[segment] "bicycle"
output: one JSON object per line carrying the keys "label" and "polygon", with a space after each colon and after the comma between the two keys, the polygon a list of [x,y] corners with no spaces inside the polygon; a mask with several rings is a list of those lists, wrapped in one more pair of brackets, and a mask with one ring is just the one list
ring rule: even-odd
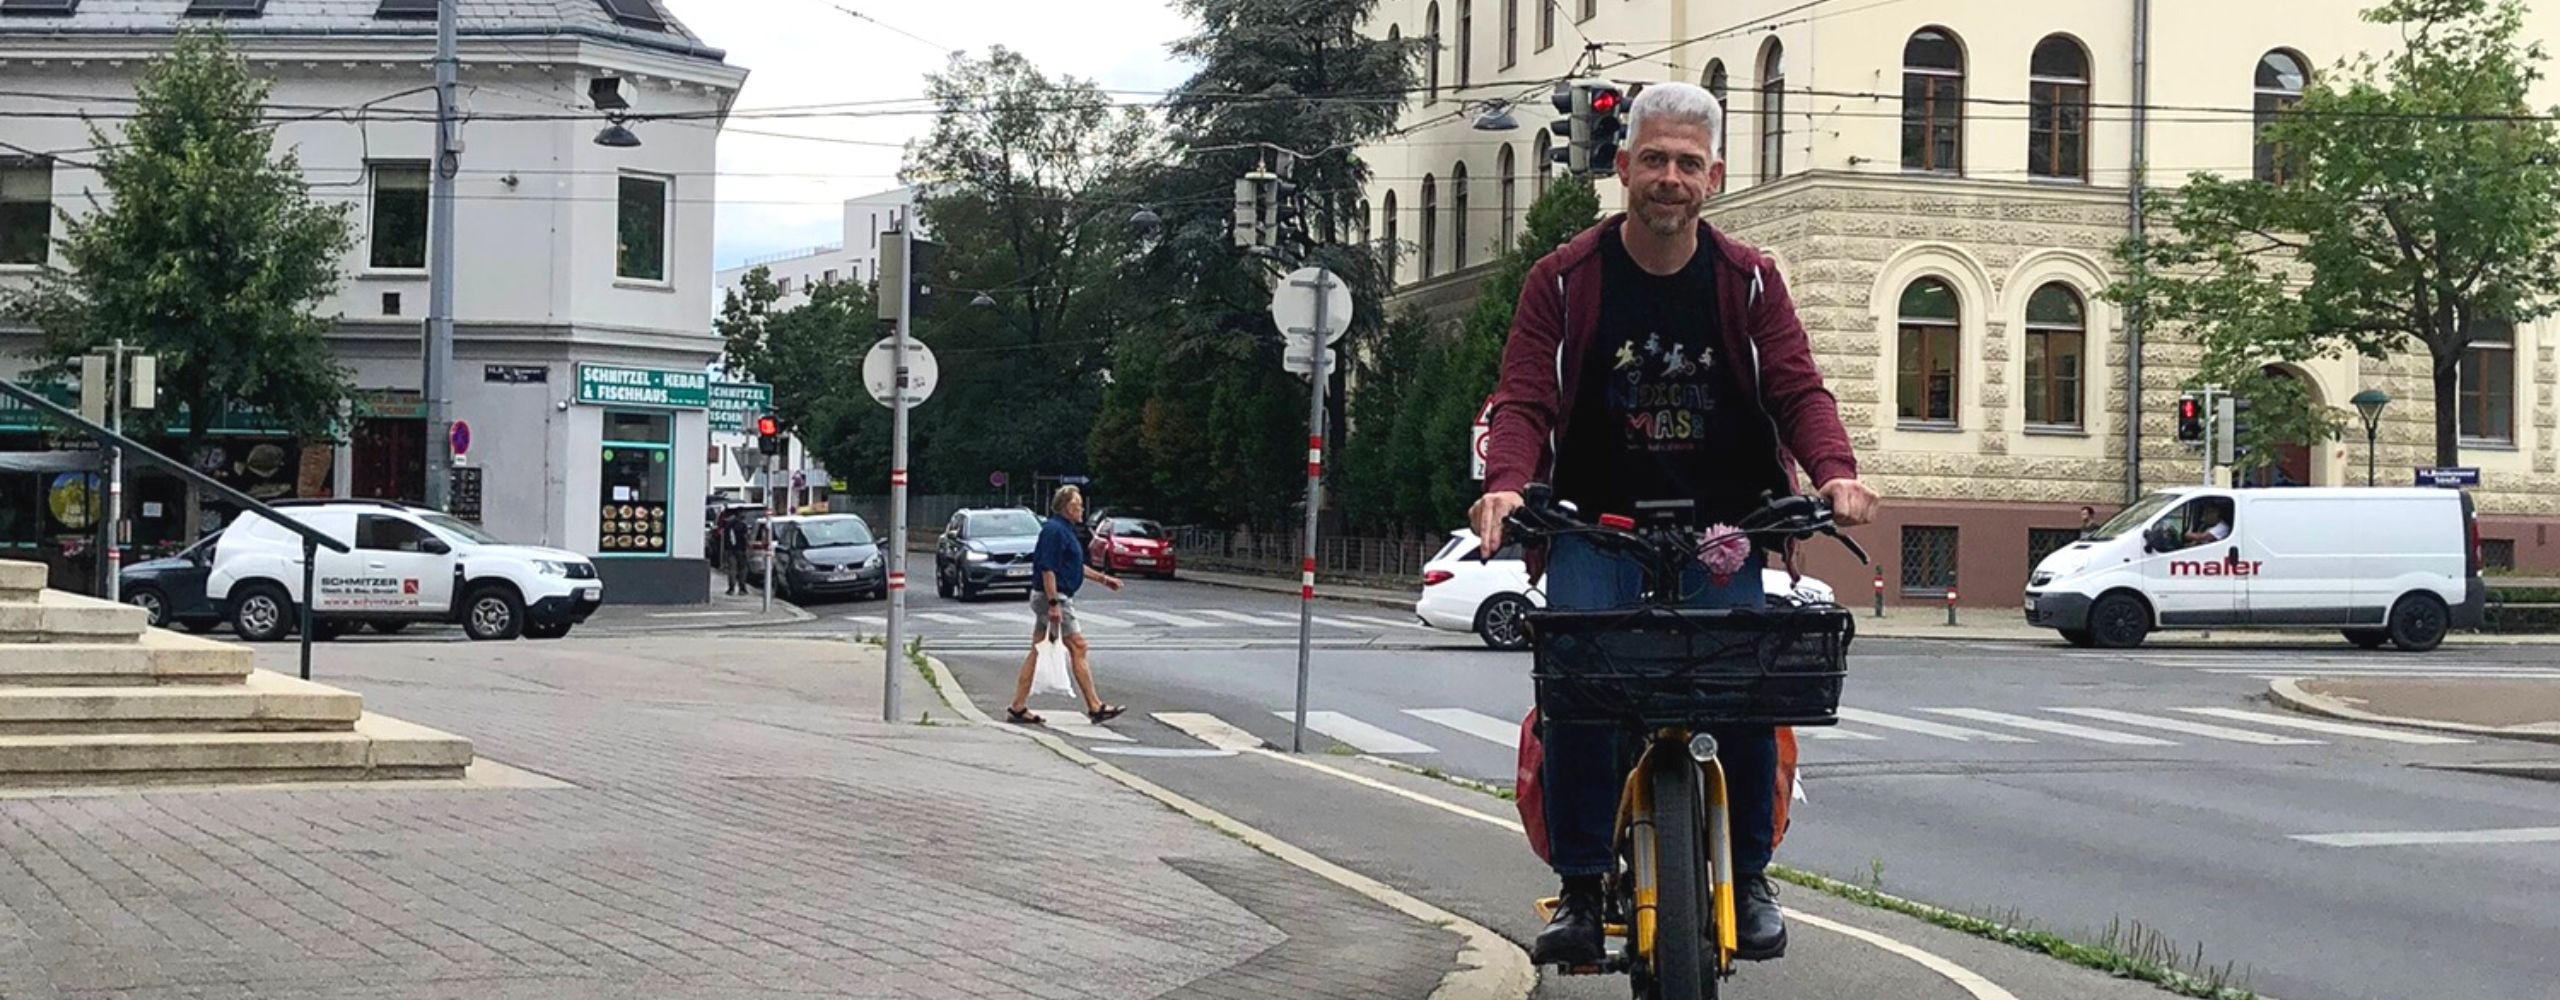
{"label": "bicycle", "polygon": [[[1613,942],[1599,965],[1561,968],[1566,975],[1626,974],[1638,1000],[1713,1000],[1722,978],[1732,975],[1737,944],[1730,819],[1726,783],[1715,740],[1700,728],[1728,725],[1823,726],[1836,724],[1851,614],[1841,607],[1681,608],[1684,574],[1696,567],[1701,548],[1738,536],[1751,539],[1833,537],[1866,564],[1865,550],[1839,531],[1827,500],[1802,496],[1774,497],[1727,534],[1702,539],[1691,529],[1608,516],[1586,525],[1543,484],[1523,489],[1524,506],[1505,519],[1507,531],[1524,541],[1577,537],[1636,558],[1645,571],[1642,600],[1631,609],[1532,611],[1527,617],[1536,659],[1533,671],[1540,714],[1546,725],[1611,725],[1640,729],[1644,746],[1626,780],[1615,826],[1619,868],[1604,880],[1603,931]],[[1552,920],[1561,900],[1552,896],[1537,903],[1541,920]]]}

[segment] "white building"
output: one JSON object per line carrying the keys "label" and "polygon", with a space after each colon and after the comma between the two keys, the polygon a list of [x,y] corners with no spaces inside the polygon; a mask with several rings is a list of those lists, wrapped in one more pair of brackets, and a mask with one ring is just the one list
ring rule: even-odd
{"label": "white building", "polygon": [[[461,155],[458,176],[454,416],[476,431],[466,463],[481,477],[477,517],[498,536],[594,553],[618,601],[699,601],[706,592],[700,512],[707,485],[709,366],[720,346],[703,319],[713,310],[712,236],[716,139],[747,74],[648,0],[460,0]],[[56,115],[66,107],[119,107],[150,60],[213,15],[255,73],[271,80],[277,149],[294,151],[319,198],[352,204],[356,235],[338,295],[318,307],[339,317],[329,341],[358,388],[348,442],[296,442],[262,432],[252,420],[225,420],[226,435],[193,459],[260,496],[423,496],[425,427],[420,342],[428,296],[426,230],[433,107],[434,5],[413,0],[87,0],[22,11],[14,0],[0,26],[0,112],[13,158],[0,173],[0,197],[45,209],[0,212],[0,284],[42,265],[61,229],[52,209],[82,214],[101,185],[87,164],[85,123]],[[128,507],[137,543],[176,538],[229,512],[199,507],[176,482],[142,478]],[[642,146],[610,149],[594,141],[606,120],[590,100],[592,82],[611,78],[634,112],[691,116],[632,124]],[[22,371],[35,344],[29,330],[0,329],[0,375]],[[0,413],[0,452],[42,446],[37,435]],[[287,114],[286,108],[341,109],[333,114]]]}
{"label": "white building", "polygon": [[843,204],[842,238],[838,243],[757,256],[734,268],[719,271],[716,279],[723,293],[739,289],[747,273],[758,267],[767,268],[782,295],[775,306],[784,310],[806,302],[811,288],[836,281],[871,282],[879,276],[881,236],[914,214],[917,191],[912,185],[847,200]]}

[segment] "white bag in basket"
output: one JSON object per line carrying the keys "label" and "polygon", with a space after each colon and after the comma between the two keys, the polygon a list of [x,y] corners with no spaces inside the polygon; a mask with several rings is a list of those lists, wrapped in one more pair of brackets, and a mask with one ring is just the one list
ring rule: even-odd
{"label": "white bag in basket", "polygon": [[1071,677],[1068,652],[1062,642],[1051,640],[1038,643],[1035,648],[1037,657],[1031,692],[1034,696],[1050,694],[1071,695],[1075,693]]}

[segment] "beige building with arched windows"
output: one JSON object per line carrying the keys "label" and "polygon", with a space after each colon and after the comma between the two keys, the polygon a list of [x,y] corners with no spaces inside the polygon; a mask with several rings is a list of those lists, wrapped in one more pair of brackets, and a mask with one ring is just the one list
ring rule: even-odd
{"label": "beige building with arched windows", "polygon": [[[1599,45],[1600,74],[1622,81],[1696,81],[1727,99],[1728,187],[1708,211],[1716,226],[1770,251],[1785,273],[1871,480],[1889,497],[1889,518],[1864,533],[1893,594],[1940,601],[1952,576],[1973,604],[2013,600],[2035,558],[2074,535],[2083,504],[2107,514],[2134,490],[2201,481],[2197,453],[2175,441],[2174,405],[2200,354],[2175,331],[2149,331],[2141,354],[2138,428],[2130,425],[2130,332],[2100,293],[2113,279],[2112,248],[2127,236],[2137,102],[2152,108],[2142,129],[2152,186],[2174,186],[2191,172],[2266,173],[2278,162],[2257,144],[2256,119],[2289,103],[2307,78],[2358,52],[2388,50],[2397,34],[2357,18],[2366,0],[2217,5],[2199,0],[1925,0],[1913,3],[1805,6],[1794,0],[1383,0],[1373,32],[1438,40],[1399,139],[1361,152],[1374,171],[1367,233],[1398,248],[1400,300],[1438,312],[1458,307],[1546,181],[1550,89]],[[2560,321],[2539,320],[2466,357],[2462,382],[2463,464],[2481,468],[2484,538],[2491,563],[2560,572],[2560,414],[2554,413]],[[2377,459],[2384,480],[2408,484],[2414,467],[2434,464],[2432,391],[2424,355],[2385,362],[2337,359],[2288,370],[2330,408],[2369,387],[2390,393]],[[2317,485],[2361,485],[2368,450],[2360,428],[2286,451],[2271,478]],[[2134,100],[2136,6],[2148,5],[2148,100]],[[1492,101],[1509,101],[1518,130],[1481,132],[1475,121]],[[2537,0],[2528,36],[2560,34],[2560,0]],[[1812,568],[1841,582],[1855,565],[1824,561]],[[2560,102],[2560,83],[2545,83],[2542,103]],[[1620,200],[1616,183],[1601,183],[1604,206]]]}

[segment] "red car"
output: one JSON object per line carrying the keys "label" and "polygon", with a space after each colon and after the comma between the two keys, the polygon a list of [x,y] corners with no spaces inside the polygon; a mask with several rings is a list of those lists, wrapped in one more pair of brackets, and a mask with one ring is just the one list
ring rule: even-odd
{"label": "red car", "polygon": [[1173,544],[1164,528],[1156,522],[1139,518],[1113,517],[1096,522],[1088,550],[1088,564],[1112,573],[1139,573],[1166,579],[1172,579],[1177,573],[1177,559]]}

